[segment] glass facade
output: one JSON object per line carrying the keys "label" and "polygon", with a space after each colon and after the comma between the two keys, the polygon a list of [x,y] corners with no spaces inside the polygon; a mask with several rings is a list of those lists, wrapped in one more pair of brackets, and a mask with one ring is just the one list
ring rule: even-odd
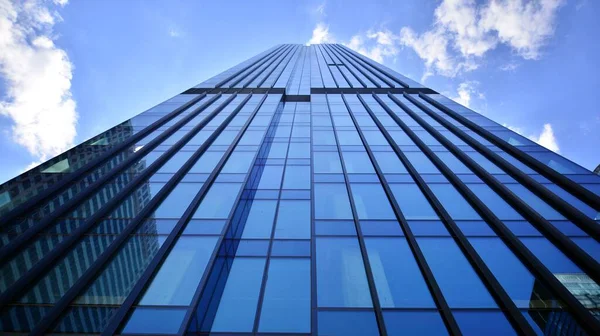
{"label": "glass facade", "polygon": [[0,186],[0,334],[251,335],[600,335],[600,177],[457,103],[339,44],[309,45],[284,44],[272,48],[116,126]]}

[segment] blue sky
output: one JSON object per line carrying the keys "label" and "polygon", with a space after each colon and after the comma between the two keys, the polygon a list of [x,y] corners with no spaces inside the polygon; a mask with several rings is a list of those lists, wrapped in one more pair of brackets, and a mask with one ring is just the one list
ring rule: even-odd
{"label": "blue sky", "polygon": [[0,0],[0,183],[96,134],[278,43],[336,42],[345,44],[513,129],[589,169],[600,163],[600,95],[594,90],[600,87],[600,46],[593,37],[600,33],[600,2],[589,0],[497,0],[311,1],[307,2],[283,1],[195,1],[105,0],[101,1],[35,0],[21,1]]}

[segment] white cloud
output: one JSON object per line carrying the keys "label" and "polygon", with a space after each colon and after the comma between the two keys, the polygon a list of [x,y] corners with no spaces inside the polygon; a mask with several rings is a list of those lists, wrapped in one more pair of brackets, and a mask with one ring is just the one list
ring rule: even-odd
{"label": "white cloud", "polygon": [[318,23],[313,30],[311,39],[307,42],[308,46],[310,44],[329,43],[333,43],[336,41],[333,37],[329,32],[329,26],[323,23]]}
{"label": "white cloud", "polygon": [[395,42],[397,38],[394,34],[386,30],[380,31],[369,31],[365,34],[357,34],[352,37],[349,42],[342,43],[345,45],[361,54],[374,60],[380,63],[384,63],[384,57],[392,57],[398,54],[399,50]]}
{"label": "white cloud", "polygon": [[[0,98],[0,114],[12,119],[11,137],[18,144],[26,148],[35,158],[36,162],[43,161],[64,151],[72,146],[76,133],[77,114],[75,102],[70,91],[73,67],[65,51],[55,45],[52,30],[54,24],[61,20],[60,16],[45,3],[38,0],[13,3],[9,0],[0,0],[0,75],[6,86],[6,94]],[[65,5],[68,0],[54,0],[55,5]]]}
{"label": "white cloud", "polygon": [[176,38],[181,36],[181,32],[175,28],[171,27],[170,29],[169,27],[169,33],[168,31],[169,36]]}
{"label": "white cloud", "polygon": [[506,45],[524,59],[538,59],[541,55],[541,49],[554,32],[556,13],[565,0],[489,0],[480,5],[474,0],[444,0],[434,11],[435,20],[431,29],[421,34],[417,34],[409,27],[402,28],[400,35],[400,43],[413,49],[425,61],[426,69],[424,77],[437,73],[446,76],[453,77],[460,73],[476,69],[482,57],[489,51],[501,44]]}
{"label": "white cloud", "polygon": [[500,70],[504,71],[513,72],[520,66],[520,64],[512,62],[510,62],[500,67]]}
{"label": "white cloud", "polygon": [[458,96],[450,97],[455,101],[467,107],[471,107],[470,104],[472,99],[475,98],[482,99],[486,99],[483,93],[479,92],[478,87],[480,82],[474,81],[465,81],[467,82],[460,83],[457,92]]}
{"label": "white cloud", "polygon": [[544,147],[550,150],[559,153],[559,148],[558,143],[554,134],[552,125],[549,123],[544,124],[542,132],[538,135],[530,135],[529,138]]}
{"label": "white cloud", "polygon": [[521,135],[525,136],[531,140],[548,149],[557,153],[561,150],[560,149],[551,124],[547,123],[543,125],[543,128],[540,134],[526,135],[523,129],[519,127],[516,127],[505,124],[503,126]]}

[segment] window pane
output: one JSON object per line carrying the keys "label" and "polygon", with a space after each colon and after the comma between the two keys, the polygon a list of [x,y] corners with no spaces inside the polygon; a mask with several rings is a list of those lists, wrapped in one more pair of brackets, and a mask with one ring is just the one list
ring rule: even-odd
{"label": "window pane", "polygon": [[448,333],[441,317],[437,311],[384,311],[383,315],[387,331],[389,336],[402,335],[448,335]]}
{"label": "window pane", "polygon": [[317,294],[319,307],[372,307],[372,303],[363,262],[358,242],[355,238],[323,238],[319,237],[317,240]]}
{"label": "window pane", "polygon": [[456,220],[482,220],[476,212],[455,188],[449,184],[430,184],[429,186],[442,205],[452,218]]}
{"label": "window pane", "polygon": [[285,189],[310,189],[310,166],[294,166],[288,165],[285,170],[285,175],[283,187]]}
{"label": "window pane", "polygon": [[212,327],[211,331],[216,332],[251,332],[253,329],[254,322],[263,275],[265,263],[265,258],[235,258],[222,295]]}
{"label": "window pane", "polygon": [[187,236],[181,236],[177,242],[153,279],[141,300],[140,305],[189,305],[191,301],[192,297],[203,274],[207,263],[215,247],[218,237]]}
{"label": "window pane", "polygon": [[454,241],[450,238],[417,238],[418,243],[435,277],[450,308],[496,308],[497,306],[477,275]]}
{"label": "window pane", "polygon": [[381,169],[384,174],[391,173],[407,173],[406,169],[400,160],[394,152],[373,152],[377,162]]}
{"label": "window pane", "polygon": [[351,185],[351,189],[357,213],[360,219],[396,219],[396,218],[388,199],[381,185],[379,184],[360,184],[356,183]]}
{"label": "window pane", "polygon": [[342,170],[338,152],[314,152],[314,173],[341,173]]}
{"label": "window pane", "polygon": [[193,218],[227,218],[233,206],[242,183],[216,183],[213,184],[201,203],[199,207],[193,216]]}
{"label": "window pane", "polygon": [[401,211],[406,219],[437,219],[439,218],[432,207],[416,184],[391,184],[389,185]]}
{"label": "window pane", "polygon": [[318,183],[314,185],[315,189],[314,193],[315,197],[314,203],[315,205],[315,218],[322,219],[352,219],[353,217],[345,184],[328,184]]}
{"label": "window pane", "polygon": [[516,335],[516,333],[502,312],[498,311],[454,311],[453,314],[458,324],[461,331],[465,336],[492,335],[504,336],[505,335]]}
{"label": "window pane", "polygon": [[344,152],[342,156],[344,161],[347,173],[375,173],[375,172],[369,157],[366,152]]}
{"label": "window pane", "polygon": [[154,212],[154,217],[159,218],[180,218],[187,208],[192,200],[200,190],[202,184],[196,183],[179,183],[162,202]]}
{"label": "window pane", "polygon": [[242,236],[242,238],[262,238],[269,239],[271,235],[277,202],[274,200],[254,200],[251,205],[249,213],[248,213]]}
{"label": "window pane", "polygon": [[123,330],[122,333],[158,334],[177,334],[186,313],[186,309],[171,309],[149,308],[136,308],[130,318]]}
{"label": "window pane", "polygon": [[418,266],[408,245],[404,238],[365,238],[368,253],[369,261],[373,274],[377,291],[382,308],[436,308],[430,293]]}
{"label": "window pane", "polygon": [[310,222],[311,216],[310,201],[298,200],[280,200],[278,215],[275,231],[275,238],[287,238],[310,239],[310,228],[311,230]]}
{"label": "window pane", "polygon": [[523,185],[511,183],[505,185],[512,191],[528,205],[545,218],[551,220],[555,220],[566,219],[553,208],[525,187]]}
{"label": "window pane", "polygon": [[438,169],[434,165],[427,157],[426,155],[420,152],[405,152],[406,157],[419,173],[439,173]]}
{"label": "window pane", "polygon": [[272,258],[270,262],[259,327],[259,331],[264,332],[310,332],[311,293],[310,286],[310,259],[286,259]]}
{"label": "window pane", "polygon": [[523,220],[523,217],[515,210],[494,191],[486,184],[466,184],[484,204],[491,209],[497,217],[502,220]]}
{"label": "window pane", "polygon": [[336,336],[354,335],[357,336],[375,336],[379,335],[377,323],[374,312],[370,311],[320,311],[318,314],[318,329],[319,335]]}
{"label": "window pane", "polygon": [[283,172],[283,166],[272,166],[269,165],[265,166],[260,178],[260,181],[257,189],[280,189]]}
{"label": "window pane", "polygon": [[[516,305],[520,308],[556,306],[550,303],[545,302],[553,299],[547,296],[548,291],[540,291],[541,286],[527,269],[499,238],[469,238],[470,242],[489,268]],[[538,300],[544,300],[540,303]]]}
{"label": "window pane", "polygon": [[235,151],[231,155],[227,161],[227,162],[223,167],[221,173],[247,173],[249,168],[253,161],[255,154],[254,152]]}

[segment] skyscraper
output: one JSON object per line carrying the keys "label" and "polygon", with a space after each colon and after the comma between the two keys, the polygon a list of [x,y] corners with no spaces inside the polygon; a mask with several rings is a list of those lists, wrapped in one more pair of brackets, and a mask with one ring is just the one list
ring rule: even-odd
{"label": "skyscraper", "polygon": [[600,335],[600,244],[600,177],[463,106],[339,44],[307,45],[278,45],[130,119],[0,186],[0,307],[0,332],[30,334],[291,335]]}

